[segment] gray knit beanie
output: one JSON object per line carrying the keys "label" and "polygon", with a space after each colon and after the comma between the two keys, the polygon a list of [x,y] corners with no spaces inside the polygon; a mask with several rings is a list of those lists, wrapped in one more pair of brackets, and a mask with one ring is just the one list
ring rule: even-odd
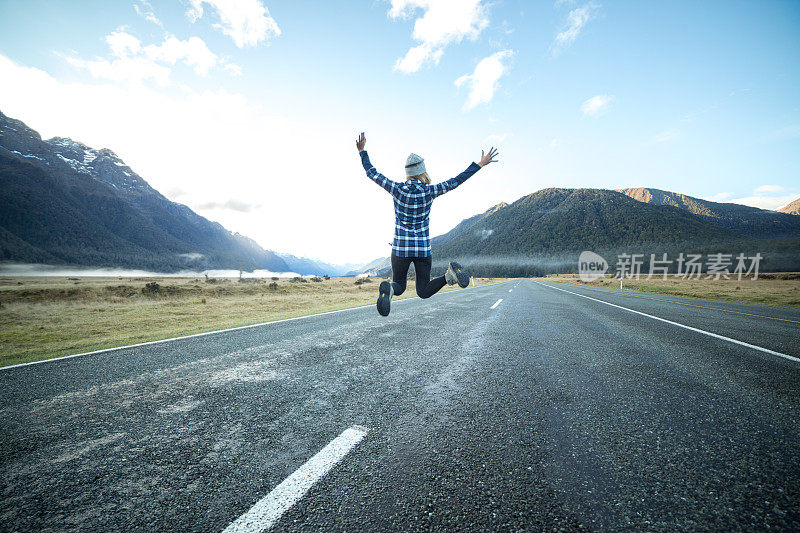
{"label": "gray knit beanie", "polygon": [[426,172],[425,164],[424,163],[424,159],[417,154],[411,153],[408,157],[406,161],[405,169],[407,178],[410,177],[422,174]]}

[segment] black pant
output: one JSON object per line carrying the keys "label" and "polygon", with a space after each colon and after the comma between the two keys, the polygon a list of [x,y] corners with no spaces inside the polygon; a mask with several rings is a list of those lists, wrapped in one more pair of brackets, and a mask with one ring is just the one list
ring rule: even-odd
{"label": "black pant", "polygon": [[428,298],[437,292],[447,284],[444,276],[438,277],[431,280],[430,275],[432,260],[431,256],[425,257],[399,257],[394,254],[391,255],[392,272],[394,295],[400,295],[405,291],[408,271],[412,262],[415,266],[416,280],[416,292],[420,298]]}

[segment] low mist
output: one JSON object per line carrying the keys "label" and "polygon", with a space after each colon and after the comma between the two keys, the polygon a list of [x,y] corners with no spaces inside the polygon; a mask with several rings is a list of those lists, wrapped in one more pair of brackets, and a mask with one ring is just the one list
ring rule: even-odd
{"label": "low mist", "polygon": [[570,273],[577,272],[579,254],[571,253],[553,256],[511,255],[486,255],[449,257],[434,260],[434,268],[439,269],[445,269],[448,261],[457,261],[470,271],[472,275],[478,276],[495,277],[542,276],[552,273]]}
{"label": "low mist", "polygon": [[[167,273],[133,269],[96,267],[70,267],[40,264],[12,263],[0,263],[0,276],[39,276],[62,277],[202,277],[206,276],[218,278],[236,278],[240,277],[240,271],[229,269],[196,271],[188,270]],[[296,277],[300,275],[293,272],[273,272],[266,270],[255,270],[251,272],[242,271],[242,277],[253,278],[286,277]]]}
{"label": "low mist", "polygon": [[[579,254],[568,254],[559,256],[499,256],[492,255],[474,256],[463,256],[455,258],[449,258],[441,262],[446,265],[446,261],[456,261],[464,265],[469,265],[474,267],[495,266],[522,268],[536,268],[548,270],[560,271],[564,269],[570,269],[577,270]],[[438,264],[440,261],[434,261]]]}

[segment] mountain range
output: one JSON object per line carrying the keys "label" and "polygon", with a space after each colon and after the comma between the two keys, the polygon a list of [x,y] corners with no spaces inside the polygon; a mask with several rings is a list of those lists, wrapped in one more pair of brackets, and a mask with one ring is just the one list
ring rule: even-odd
{"label": "mountain range", "polygon": [[364,275],[373,277],[382,275],[386,272],[391,270],[391,257],[382,257],[374,260],[354,270],[349,271],[344,275],[349,276],[355,276]]}
{"label": "mountain range", "polygon": [[[109,149],[97,150],[63,136],[43,140],[37,132],[0,112],[0,261],[100,267],[122,267],[167,272],[213,269],[265,270],[320,275],[385,275],[390,269],[389,258],[379,258],[363,266],[332,264],[265,250],[250,238],[234,233],[160,194]],[[434,266],[441,269],[444,259],[458,259],[479,275],[530,275],[575,270],[577,254],[586,249],[601,253],[612,263],[616,253],[762,253],[765,257],[762,269],[800,271],[800,215],[800,199],[778,212],[734,204],[713,202],[659,189],[639,188],[617,190],[548,188],[523,197],[510,204],[502,203],[463,221],[447,233],[433,238]]]}
{"label": "mountain range", "polygon": [[762,270],[800,270],[800,217],[741,205],[716,203],[658,189],[630,189],[622,190],[549,188],[525,196],[510,204],[501,204],[463,221],[448,233],[432,239],[434,265],[442,268],[445,260],[457,259],[478,275],[516,276],[575,271],[578,254],[585,249],[600,253],[613,265],[619,253],[667,254],[674,259],[680,253],[763,253]]}
{"label": "mountain range", "polygon": [[186,206],[169,200],[154,189],[111,150],[97,150],[68,138],[56,137],[46,140],[19,120],[12,119],[0,112],[0,260],[18,262],[138,268],[165,272],[219,268],[251,270],[264,269],[276,272],[290,271],[288,264],[275,253],[264,249],[246,236],[228,231],[224,227],[197,214]]}
{"label": "mountain range", "polygon": [[367,265],[353,264],[344,264],[342,265],[329,263],[324,261],[316,260],[284,253],[278,253],[279,257],[285,261],[288,266],[290,271],[296,273],[303,275],[315,275],[346,276],[350,272],[366,269]]}

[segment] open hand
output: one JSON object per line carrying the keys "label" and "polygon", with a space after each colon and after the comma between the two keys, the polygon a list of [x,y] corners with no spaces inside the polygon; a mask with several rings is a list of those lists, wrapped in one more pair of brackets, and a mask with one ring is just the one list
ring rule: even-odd
{"label": "open hand", "polygon": [[357,139],[356,143],[357,149],[359,152],[364,150],[366,142],[365,133],[361,132]]}
{"label": "open hand", "polygon": [[481,168],[487,165],[492,162],[496,162],[498,160],[494,159],[498,154],[498,152],[493,146],[486,155],[482,149],[481,159],[478,163]]}

